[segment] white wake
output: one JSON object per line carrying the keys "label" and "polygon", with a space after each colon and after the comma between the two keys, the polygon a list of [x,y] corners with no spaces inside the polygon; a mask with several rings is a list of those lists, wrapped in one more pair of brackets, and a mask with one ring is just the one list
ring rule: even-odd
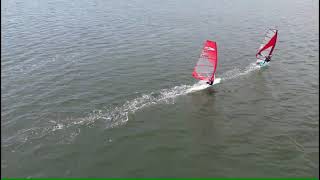
{"label": "white wake", "polygon": [[[153,92],[149,94],[145,94],[132,100],[130,100],[123,104],[122,106],[113,108],[105,108],[107,109],[92,112],[89,117],[87,117],[81,121],[87,123],[91,123],[98,119],[103,119],[107,122],[107,127],[113,127],[122,124],[126,123],[129,119],[127,114],[133,114],[137,111],[149,106],[161,103],[174,103],[175,98],[179,96],[184,95],[198,91],[200,91],[210,87],[205,81],[200,81],[192,85],[184,85],[176,86],[172,88],[168,89],[163,89],[158,92]],[[243,70],[237,69],[232,70],[227,72],[223,74],[221,78],[216,78],[213,85],[218,85],[221,81],[225,81],[229,79],[233,79],[247,74],[261,68],[254,63],[252,63]]]}
{"label": "white wake", "polygon": [[[131,100],[126,101],[123,105],[115,107],[107,107],[103,109],[97,110],[92,111],[88,116],[81,118],[71,118],[63,120],[53,120],[49,121],[46,125],[39,127],[35,127],[28,129],[24,129],[18,132],[13,138],[7,139],[5,144],[9,145],[11,140],[15,139],[16,141],[20,141],[20,143],[24,143],[31,139],[35,139],[43,137],[48,134],[56,132],[63,130],[67,130],[65,133],[69,134],[68,141],[72,141],[80,132],[79,126],[89,126],[93,125],[98,121],[104,123],[106,128],[110,128],[124,124],[129,120],[129,114],[133,114],[138,111],[149,106],[158,104],[162,103],[167,104],[174,104],[176,97],[203,90],[210,87],[212,87],[202,80],[192,85],[182,85],[167,89],[163,89],[156,92],[152,92],[148,94],[144,94]],[[254,64],[251,64],[243,70],[238,69],[234,69],[225,73],[221,75],[221,78],[216,78],[216,79],[213,85],[219,85],[219,83],[225,81],[229,79],[233,79],[247,74],[251,72],[260,68],[260,67]],[[65,137],[63,141],[66,141]]]}

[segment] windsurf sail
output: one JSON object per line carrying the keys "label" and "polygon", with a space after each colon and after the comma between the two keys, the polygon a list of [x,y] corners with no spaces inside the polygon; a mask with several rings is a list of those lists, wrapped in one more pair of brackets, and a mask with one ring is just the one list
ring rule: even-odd
{"label": "windsurf sail", "polygon": [[277,29],[269,29],[266,33],[263,41],[256,55],[257,58],[264,61],[267,56],[271,56],[274,49],[277,41],[278,31]]}
{"label": "windsurf sail", "polygon": [[217,47],[216,42],[208,40],[204,43],[204,44],[200,57],[195,67],[194,68],[193,74],[192,74],[194,78],[201,80],[212,81],[214,81],[214,76],[216,71],[218,59],[217,54]]}

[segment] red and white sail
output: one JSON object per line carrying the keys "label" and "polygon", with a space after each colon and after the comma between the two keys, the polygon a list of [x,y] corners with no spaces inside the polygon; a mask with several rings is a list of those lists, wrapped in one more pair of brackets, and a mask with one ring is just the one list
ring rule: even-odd
{"label": "red and white sail", "polygon": [[277,41],[278,31],[279,30],[273,29],[269,29],[266,33],[263,41],[256,55],[257,58],[263,60],[265,60],[266,57],[272,55],[272,53],[275,47]]}
{"label": "red and white sail", "polygon": [[214,76],[216,71],[218,59],[217,54],[217,47],[216,42],[208,40],[207,40],[204,44],[200,57],[195,67],[194,68],[193,74],[192,74],[194,78],[201,80],[212,81],[214,81]]}

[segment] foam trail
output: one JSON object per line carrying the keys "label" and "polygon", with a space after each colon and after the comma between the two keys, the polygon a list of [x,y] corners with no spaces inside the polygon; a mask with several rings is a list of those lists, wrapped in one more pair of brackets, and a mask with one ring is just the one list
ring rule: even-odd
{"label": "foam trail", "polygon": [[240,69],[236,68],[232,70],[228,71],[222,75],[222,79],[223,81],[236,78],[240,76],[242,76],[248,74],[253,71],[257,70],[261,68],[260,66],[255,64],[256,63],[252,63],[248,66],[242,71]]}
{"label": "foam trail", "polygon": [[[186,90],[186,93],[189,93],[202,90],[207,88],[211,86],[207,84],[206,81],[199,81],[199,82],[195,84]],[[217,84],[221,82],[221,78],[216,78],[214,81],[213,85]]]}
{"label": "foam trail", "polygon": [[[148,106],[161,103],[174,103],[175,98],[179,96],[198,91],[205,89],[211,86],[204,81],[200,81],[192,85],[184,85],[176,86],[170,89],[163,89],[158,92],[153,92],[149,94],[145,94],[132,100],[125,102],[122,106],[113,108],[105,108],[107,109],[92,112],[90,116],[85,119],[82,119],[81,122],[86,124],[91,123],[99,119],[103,119],[107,123],[107,127],[113,127],[122,124],[126,123],[129,119],[127,114],[133,114],[137,111]],[[229,79],[233,79],[247,74],[261,68],[254,63],[252,63],[243,70],[236,69],[229,71],[222,75],[222,78],[216,78],[214,84],[217,84],[221,82]]]}
{"label": "foam trail", "polygon": [[[163,89],[157,92],[152,92],[148,94],[141,95],[141,96],[131,100],[127,101],[122,105],[117,107],[105,108],[101,110],[95,110],[86,117],[80,118],[71,118],[62,120],[50,121],[46,124],[35,127],[31,129],[24,130],[19,133],[10,139],[4,139],[6,143],[4,144],[10,144],[9,141],[14,140],[22,142],[20,143],[24,143],[29,139],[41,138],[48,134],[59,131],[64,130],[68,130],[70,142],[76,136],[80,133],[79,126],[89,126],[94,125],[94,123],[98,121],[106,124],[106,128],[110,128],[124,124],[129,120],[129,114],[133,114],[139,110],[149,106],[161,103],[169,104],[173,104],[178,96],[184,95],[205,89],[211,87],[203,81],[199,81],[193,85],[182,85],[167,89]],[[234,69],[223,74],[220,78],[216,78],[214,84],[220,83],[220,81],[224,81],[236,78],[240,76],[245,75],[251,72],[260,68],[260,67],[254,64],[251,64],[242,71],[239,69]]]}
{"label": "foam trail", "polygon": [[[133,114],[137,111],[145,107],[156,104],[163,103],[174,103],[174,101],[177,96],[186,95],[186,94],[202,90],[211,87],[204,81],[200,81],[192,85],[184,85],[176,86],[170,89],[163,89],[158,92],[157,93],[153,92],[149,94],[145,94],[132,100],[125,102],[122,106],[113,108],[107,108],[104,110],[94,111],[90,116],[85,119],[83,118],[81,122],[89,123],[87,122],[93,122],[98,119],[104,119],[107,123],[107,127],[113,127],[122,124],[126,123],[129,119],[127,114]],[[223,74],[221,78],[216,78],[214,84],[217,84],[221,82],[229,79],[233,79],[247,74],[261,68],[254,63],[252,63],[243,70],[238,69],[234,69]]]}

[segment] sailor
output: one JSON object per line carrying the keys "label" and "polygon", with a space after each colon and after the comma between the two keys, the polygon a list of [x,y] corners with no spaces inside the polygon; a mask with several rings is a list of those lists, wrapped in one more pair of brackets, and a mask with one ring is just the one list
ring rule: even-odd
{"label": "sailor", "polygon": [[213,81],[211,80],[207,82],[207,84],[212,85],[213,83]]}
{"label": "sailor", "polygon": [[207,83],[207,84],[212,85],[214,81],[215,77],[215,74],[212,79],[211,77],[208,82]]}
{"label": "sailor", "polygon": [[212,85],[214,81],[213,79],[215,78],[211,79],[210,78],[208,82],[207,83],[207,84]]}
{"label": "sailor", "polygon": [[271,55],[267,56],[266,57],[265,62],[267,62],[271,61]]}

